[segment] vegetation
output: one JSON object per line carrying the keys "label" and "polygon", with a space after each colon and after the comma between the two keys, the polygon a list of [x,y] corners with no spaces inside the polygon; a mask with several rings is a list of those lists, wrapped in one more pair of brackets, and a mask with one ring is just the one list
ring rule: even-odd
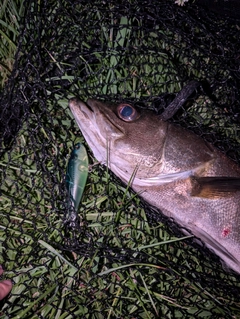
{"label": "vegetation", "polygon": [[[0,208],[0,242],[5,243],[0,248],[0,263],[5,262],[6,271],[5,276],[14,280],[13,291],[2,309],[1,318],[7,319],[6,313],[13,318],[75,318],[79,317],[102,319],[109,318],[122,318],[127,313],[130,318],[171,318],[192,317],[207,318],[215,316],[225,318],[230,310],[236,313],[240,310],[240,303],[225,294],[230,281],[239,285],[235,277],[222,271],[219,261],[212,259],[212,255],[204,256],[189,244],[189,236],[176,237],[165,223],[151,223],[138,197],[113,177],[109,171],[94,160],[88,151],[91,164],[89,176],[79,212],[81,219],[79,232],[67,233],[64,223],[67,205],[62,198],[67,198],[64,173],[73,144],[84,141],[68,110],[67,98],[56,91],[48,91],[49,100],[46,105],[47,117],[41,117],[34,111],[21,129],[11,152],[7,152],[0,162],[1,181]],[[121,47],[127,47],[132,36],[146,47],[149,43],[138,30],[133,34],[130,27],[131,23],[142,23],[122,17],[120,22],[124,27],[113,35],[113,29],[107,29],[103,23],[100,32],[102,41],[107,44],[108,50],[93,52],[93,64],[86,61],[83,55],[79,57],[82,63],[79,67],[78,81],[74,81],[74,76],[64,72],[65,65],[60,61],[52,60],[71,86],[66,94],[69,99],[77,89],[85,97],[99,94],[113,96],[132,92],[131,98],[155,96],[160,92],[178,92],[181,86],[176,67],[166,52],[172,50],[162,42],[157,42],[155,32],[151,32],[151,40],[165,51],[157,57],[153,56],[144,57],[141,53],[134,57],[126,54],[121,56],[122,60],[118,60],[115,53]],[[1,63],[1,89],[12,71],[20,28],[20,18],[24,13],[24,0],[5,1],[1,5],[1,41],[0,45]],[[201,96],[203,113],[200,117],[208,126],[212,126],[212,117],[207,115],[208,104]],[[187,61],[191,75],[202,77],[204,73],[195,66],[195,60]],[[62,77],[55,76],[46,79],[56,90]],[[223,289],[212,284],[220,276]],[[102,20],[101,12],[96,10],[96,21]],[[208,274],[212,283],[204,282]],[[102,87],[96,87],[96,83],[105,83]],[[201,276],[207,270],[206,276],[201,282]],[[144,82],[145,73],[149,79],[148,83]],[[88,48],[89,43],[82,43],[84,48]],[[198,115],[193,111],[192,120]],[[160,86],[152,88],[156,81]],[[81,74],[87,75],[83,82]]]}
{"label": "vegetation", "polygon": [[1,91],[8,78],[11,73],[13,66],[18,43],[17,42],[19,38],[20,26],[20,20],[24,13],[24,0],[3,0],[0,4],[0,35],[1,39],[0,44],[0,91]]}

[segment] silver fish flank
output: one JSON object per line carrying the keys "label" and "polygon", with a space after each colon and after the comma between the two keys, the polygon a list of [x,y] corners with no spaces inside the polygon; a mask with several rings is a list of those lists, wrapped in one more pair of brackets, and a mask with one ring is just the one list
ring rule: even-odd
{"label": "silver fish flank", "polygon": [[145,110],[139,111],[131,105],[125,104],[102,103],[101,101],[90,99],[85,103],[73,97],[69,102],[69,106],[77,123],[81,130],[96,159],[106,165],[108,157],[108,167],[127,184],[135,170],[136,174],[131,186],[135,192],[139,192],[146,201],[158,208],[167,216],[172,217],[181,226],[190,230],[195,236],[199,238],[223,260],[225,266],[240,273],[240,167],[200,137],[189,131],[161,119],[153,112]]}

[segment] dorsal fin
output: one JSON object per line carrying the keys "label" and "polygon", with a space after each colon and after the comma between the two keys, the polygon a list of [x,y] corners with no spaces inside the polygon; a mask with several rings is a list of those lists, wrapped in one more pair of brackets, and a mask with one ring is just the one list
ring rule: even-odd
{"label": "dorsal fin", "polygon": [[160,118],[164,121],[166,121],[173,117],[173,116],[182,106],[186,101],[200,85],[200,82],[196,81],[197,80],[192,80],[180,91],[172,102],[171,102],[160,116]]}

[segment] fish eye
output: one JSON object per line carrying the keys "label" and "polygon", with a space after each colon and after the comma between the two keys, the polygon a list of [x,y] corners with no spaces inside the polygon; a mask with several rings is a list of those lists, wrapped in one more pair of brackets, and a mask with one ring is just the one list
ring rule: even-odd
{"label": "fish eye", "polygon": [[132,105],[128,104],[119,104],[117,108],[117,113],[119,117],[120,118],[125,121],[128,122],[136,120],[139,116],[139,114],[135,108]]}

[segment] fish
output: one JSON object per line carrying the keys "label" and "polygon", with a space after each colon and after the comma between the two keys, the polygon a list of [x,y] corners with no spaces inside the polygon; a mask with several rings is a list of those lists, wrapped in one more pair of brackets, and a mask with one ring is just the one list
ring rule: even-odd
{"label": "fish", "polygon": [[82,143],[76,143],[72,151],[68,162],[66,176],[65,180],[68,193],[69,196],[68,201],[68,207],[70,212],[67,218],[67,222],[70,227],[75,227],[77,222],[77,213],[82,197],[85,187],[88,175],[88,163],[89,163],[87,154],[86,149]]}
{"label": "fish", "polygon": [[168,121],[181,105],[178,95],[177,102],[178,106],[174,110],[174,99],[161,116],[150,110],[140,109],[129,103],[115,103],[91,99],[84,102],[75,97],[69,100],[69,107],[85,139],[97,160],[105,165],[126,184],[131,182],[130,186],[136,192],[147,202],[158,209],[165,215],[174,220],[188,234],[192,234],[220,257],[224,269],[230,272],[234,271],[240,274],[240,166],[211,144],[191,131]]}

